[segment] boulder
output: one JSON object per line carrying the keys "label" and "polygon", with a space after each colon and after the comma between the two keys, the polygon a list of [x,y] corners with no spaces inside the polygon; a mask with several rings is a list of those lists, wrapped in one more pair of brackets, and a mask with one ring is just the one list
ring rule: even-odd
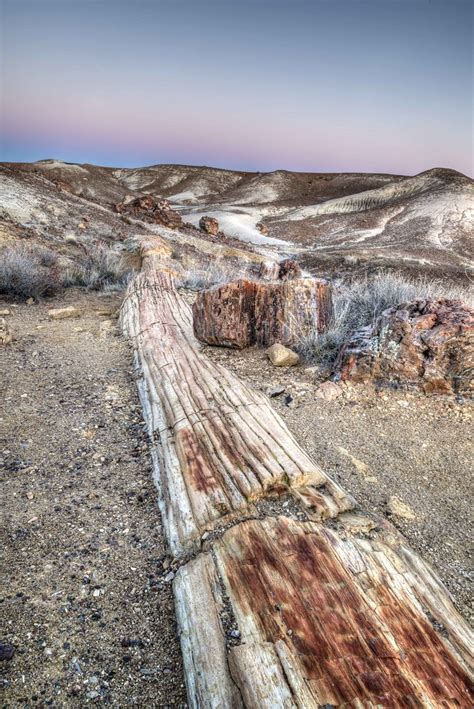
{"label": "boulder", "polygon": [[1,317],[0,320],[0,345],[4,345],[12,343],[13,338],[11,330],[5,318]]}
{"label": "boulder", "polygon": [[474,341],[474,310],[458,300],[441,299],[437,300],[419,300],[399,305],[384,312],[374,325],[357,330],[341,350],[336,367],[342,379],[362,382],[371,380],[378,383],[405,385],[419,388],[428,393],[465,393],[473,391]]}
{"label": "boulder", "polygon": [[71,318],[76,318],[80,317],[80,311],[76,308],[72,306],[68,306],[68,307],[48,310],[48,315],[50,319],[55,320]]}
{"label": "boulder", "polygon": [[296,366],[299,362],[299,357],[297,353],[279,343],[274,343],[267,351],[267,355],[271,362],[275,366]]}
{"label": "boulder", "polygon": [[331,288],[328,282],[320,279],[306,278],[289,281],[259,282],[244,279],[200,291],[193,305],[193,321],[195,334],[198,339],[208,344],[242,348],[255,344],[266,346],[278,343],[288,346],[294,345],[306,336],[313,336],[315,331],[322,332],[330,316],[327,310],[332,308]]}
{"label": "boulder", "polygon": [[219,232],[219,224],[218,220],[212,217],[208,216],[202,216],[199,221],[199,228],[206,233],[210,235],[217,235]]}

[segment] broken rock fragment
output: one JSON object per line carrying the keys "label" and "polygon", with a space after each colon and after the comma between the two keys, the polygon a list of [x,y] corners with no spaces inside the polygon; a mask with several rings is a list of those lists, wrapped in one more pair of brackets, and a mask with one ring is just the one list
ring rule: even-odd
{"label": "broken rock fragment", "polygon": [[13,339],[12,333],[10,328],[5,318],[1,317],[0,320],[0,345],[5,345],[11,343]]}
{"label": "broken rock fragment", "polygon": [[80,317],[80,311],[76,308],[72,306],[69,306],[64,308],[50,309],[48,311],[48,315],[50,319],[55,320],[71,318],[76,318]]}
{"label": "broken rock fragment", "polygon": [[267,350],[267,355],[271,362],[275,366],[295,366],[299,361],[299,357],[297,353],[286,347],[280,344],[276,343]]}

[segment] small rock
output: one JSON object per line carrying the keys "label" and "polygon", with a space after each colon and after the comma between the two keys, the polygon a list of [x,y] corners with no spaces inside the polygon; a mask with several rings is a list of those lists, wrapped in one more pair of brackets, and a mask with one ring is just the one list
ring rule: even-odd
{"label": "small rock", "polygon": [[332,401],[339,397],[342,393],[342,389],[339,385],[331,381],[327,381],[322,383],[318,389],[315,394],[316,398],[321,399],[328,402]]}
{"label": "small rock", "polygon": [[271,398],[277,397],[278,396],[285,392],[285,386],[277,386],[267,390],[267,395]]}
{"label": "small rock", "polygon": [[33,297],[29,297],[26,301],[27,306],[28,305],[30,305],[34,304],[35,301]]}
{"label": "small rock", "polygon": [[404,519],[411,520],[415,520],[416,518],[415,512],[412,510],[410,506],[405,503],[399,498],[396,496],[391,496],[388,501],[387,505],[387,509],[390,514]]}
{"label": "small rock", "polygon": [[12,343],[13,338],[11,330],[6,320],[2,317],[0,320],[0,345],[4,345]]}
{"label": "small rock", "polygon": [[174,572],[171,571],[166,575],[164,580],[168,583],[172,581],[173,580],[175,576]]}
{"label": "small rock", "polygon": [[12,644],[8,643],[0,643],[0,660],[10,660],[12,659],[15,652],[15,648]]}
{"label": "small rock", "polygon": [[299,362],[299,355],[290,349],[280,344],[276,343],[267,350],[267,355],[271,362],[275,366],[296,366]]}
{"label": "small rock", "polygon": [[52,320],[56,320],[70,318],[76,318],[80,317],[80,311],[76,308],[72,306],[67,306],[69,307],[48,310],[48,315]]}
{"label": "small rock", "polygon": [[261,234],[266,235],[268,234],[269,230],[267,226],[262,222],[261,221],[255,224],[256,228]]}
{"label": "small rock", "polygon": [[6,309],[0,309],[0,316],[6,316],[11,315],[11,311],[10,310],[5,308]]}

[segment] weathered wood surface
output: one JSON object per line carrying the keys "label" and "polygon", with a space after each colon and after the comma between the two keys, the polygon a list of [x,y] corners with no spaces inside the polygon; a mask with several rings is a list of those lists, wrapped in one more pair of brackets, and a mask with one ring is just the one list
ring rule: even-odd
{"label": "weathered wood surface", "polygon": [[206,344],[243,348],[256,344],[263,346],[269,346],[275,343],[291,346],[308,336],[313,336],[318,332],[323,332],[331,318],[332,310],[331,288],[328,282],[322,279],[305,278],[286,281],[259,282],[244,279],[203,290],[198,293],[193,308],[193,321],[195,336]]}
{"label": "weathered wood surface", "polygon": [[[176,294],[171,274],[165,270],[168,254],[152,243],[144,254],[143,271],[130,286],[122,308],[122,326],[131,339],[140,376],[138,382],[148,428],[164,526],[172,552],[183,560],[173,585],[183,654],[190,707],[282,707],[317,708],[325,705],[363,707],[387,706],[472,707],[468,678],[472,668],[472,636],[436,576],[407,546],[390,524],[358,513],[352,500],[307,457],[262,395],[252,391],[224,368],[212,364],[201,351],[193,333],[190,307]],[[255,500],[283,494],[292,496],[293,503],[274,518],[265,506],[254,509]],[[295,505],[303,519],[291,519]],[[203,531],[211,532],[202,543]]]}
{"label": "weathered wood surface", "polygon": [[[448,614],[454,636],[451,643],[436,631],[424,611],[425,606],[433,613],[445,606],[445,593],[428,568],[421,561],[406,565],[403,555],[406,550],[393,549],[381,536],[370,539],[349,538],[319,524],[279,517],[247,521],[227,531],[213,546],[212,554],[204,554],[179,571],[175,586],[177,607],[188,619],[198,616],[201,627],[212,623],[216,609],[224,608],[223,591],[227,595],[240,632],[240,645],[228,647],[228,666],[221,673],[221,688],[228,701],[220,706],[238,706],[230,700],[235,684],[239,689],[244,706],[287,707],[355,706],[363,707],[439,706],[471,706],[471,684],[466,665],[468,633],[457,634],[461,623],[451,608]],[[187,649],[192,654],[202,652],[202,637],[196,633]],[[215,633],[225,647],[225,624],[223,620]],[[199,599],[212,596],[215,602],[198,609]],[[207,661],[211,666],[205,674],[213,676],[212,661],[208,656]]]}

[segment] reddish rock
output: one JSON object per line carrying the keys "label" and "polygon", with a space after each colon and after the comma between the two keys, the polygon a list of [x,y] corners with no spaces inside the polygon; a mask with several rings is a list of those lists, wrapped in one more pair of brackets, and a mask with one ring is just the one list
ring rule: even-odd
{"label": "reddish rock", "polygon": [[255,226],[263,235],[267,235],[269,231],[268,227],[262,222],[258,222]]}
{"label": "reddish rock", "polygon": [[208,216],[202,216],[199,221],[199,228],[206,233],[214,236],[219,233],[219,225],[218,220],[212,217]]}
{"label": "reddish rock", "polygon": [[443,299],[407,303],[385,311],[374,325],[356,331],[341,352],[337,366],[342,380],[369,381],[415,386],[426,392],[445,393],[467,392],[473,390],[472,372],[474,365],[474,310],[459,301]]}
{"label": "reddish rock", "polygon": [[322,311],[332,307],[331,288],[327,281],[309,278],[283,282],[257,282],[242,280],[200,291],[193,306],[194,331],[197,338],[208,344],[242,348],[255,344],[266,346],[278,343],[288,346],[293,345],[316,329],[321,332],[331,313]]}
{"label": "reddish rock", "polygon": [[171,208],[168,200],[161,200],[158,202],[150,195],[146,195],[135,198],[126,197],[122,202],[115,205],[115,209],[118,213],[130,216],[143,221],[156,223],[171,228],[176,228],[182,226],[183,222],[180,214]]}

